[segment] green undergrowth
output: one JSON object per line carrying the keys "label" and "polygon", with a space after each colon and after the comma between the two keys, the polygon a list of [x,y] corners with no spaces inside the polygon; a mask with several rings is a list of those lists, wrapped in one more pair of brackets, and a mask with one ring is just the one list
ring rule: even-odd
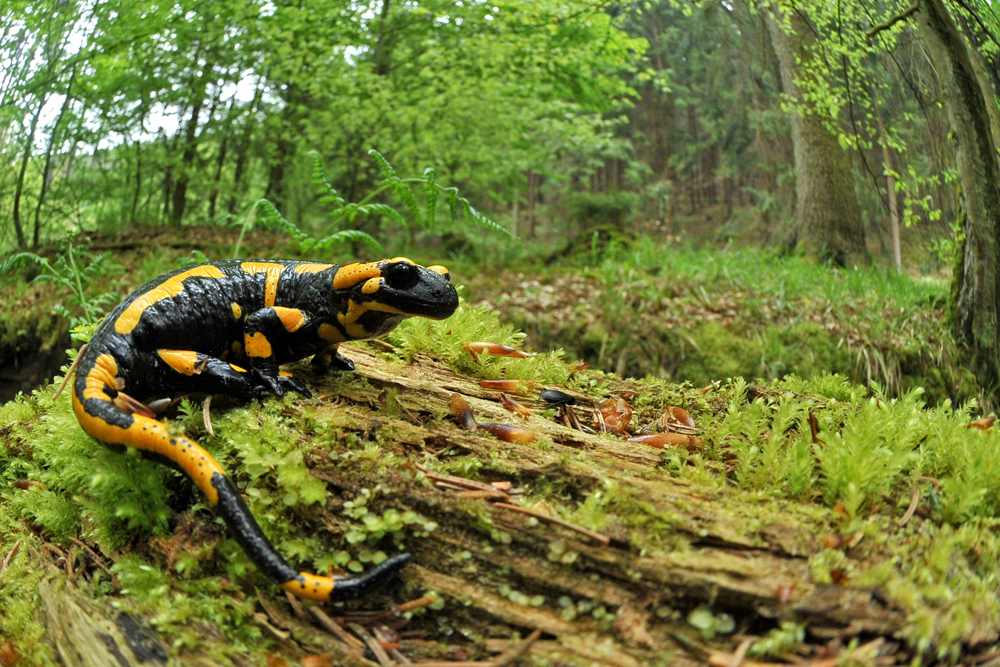
{"label": "green undergrowth", "polygon": [[[834,583],[833,570],[851,586],[879,589],[895,608],[903,610],[907,618],[905,638],[911,647],[941,659],[956,660],[964,644],[977,643],[1000,631],[1000,539],[997,535],[1000,507],[1000,433],[969,428],[975,406],[974,401],[955,408],[948,401],[926,408],[919,389],[891,399],[877,384],[869,391],[837,375],[822,375],[808,381],[789,376],[772,389],[749,385],[739,377],[712,393],[690,392],[687,406],[703,431],[704,448],[692,454],[684,450],[665,452],[663,468],[715,492],[722,513],[744,522],[748,534],[769,524],[793,521],[799,532],[796,548],[809,556],[814,585]],[[575,519],[593,525],[611,508],[623,515],[625,522],[677,526],[672,516],[629,505],[628,494],[617,493],[603,500],[604,507],[588,520],[585,502]],[[904,527],[898,524],[916,489],[927,518],[912,516]],[[830,529],[844,541],[858,540],[856,548],[824,546],[822,531]],[[652,531],[637,546],[654,552],[663,551],[661,531]],[[640,382],[642,388],[661,385],[660,379]]]}
{"label": "green undergrowth", "polygon": [[751,248],[717,250],[641,237],[629,243],[612,243],[549,265],[511,266],[501,277],[482,276],[472,280],[472,302],[484,300],[500,310],[504,319],[528,334],[528,342],[539,350],[558,347],[596,367],[633,377],[655,376],[702,386],[726,377],[762,378],[773,383],[790,374],[806,378],[826,372],[840,373],[859,383],[880,382],[893,397],[922,386],[929,404],[951,399],[955,404],[980,395],[973,376],[963,365],[945,324],[948,284],[935,278],[916,278],[877,268],[838,269],[794,256],[779,256]]}

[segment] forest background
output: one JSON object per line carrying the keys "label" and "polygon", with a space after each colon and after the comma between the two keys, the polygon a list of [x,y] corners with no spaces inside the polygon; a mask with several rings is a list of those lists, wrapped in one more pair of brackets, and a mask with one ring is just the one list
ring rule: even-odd
{"label": "forest background", "polygon": [[[995,150],[997,111],[997,18],[991,5],[964,0],[950,4],[727,2],[420,2],[159,2],[58,0],[51,2],[6,2],[0,17],[0,251],[55,249],[80,233],[148,235],[194,227],[273,228],[279,212],[303,235],[358,229],[381,241],[385,252],[452,261],[472,297],[496,304],[542,347],[558,345],[609,370],[702,382],[732,375],[769,378],[831,370],[898,390],[925,385],[932,400],[977,396],[988,404],[998,382],[996,237],[1000,216]],[[457,187],[471,207],[506,227],[512,238],[435,214],[448,197],[426,194],[432,186]],[[419,187],[393,213],[389,191],[370,198],[382,181],[373,148]],[[350,234],[313,247],[309,256],[337,261],[379,253]],[[840,267],[882,277],[809,304]],[[329,218],[332,199],[316,196],[317,168],[342,200],[375,205]],[[756,303],[759,258],[775,262],[773,287],[789,299]],[[822,278],[785,253],[827,261],[834,270]],[[26,352],[39,346],[13,340],[25,323],[11,321],[5,347]],[[974,78],[976,100],[962,95],[962,71]],[[545,300],[546,288],[574,309],[563,313]],[[907,329],[928,344],[908,345],[897,333]],[[901,286],[887,266],[919,279]],[[580,313],[588,301],[602,304],[597,318]],[[696,255],[706,248],[725,249],[729,255]],[[764,248],[764,254],[738,255],[739,248]],[[864,302],[878,291],[886,307]]]}

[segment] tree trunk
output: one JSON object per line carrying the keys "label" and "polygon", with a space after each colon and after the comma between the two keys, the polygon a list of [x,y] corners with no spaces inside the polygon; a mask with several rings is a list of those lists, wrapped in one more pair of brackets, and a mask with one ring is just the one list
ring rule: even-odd
{"label": "tree trunk", "polygon": [[235,105],[235,96],[230,102],[229,108],[226,114],[226,120],[223,128],[221,141],[216,159],[215,172],[212,186],[209,198],[209,206],[208,217],[210,220],[215,218],[216,206],[223,168],[227,154],[229,136]]}
{"label": "tree trunk", "polygon": [[793,144],[796,179],[795,221],[790,244],[824,261],[831,261],[842,267],[868,261],[863,223],[856,196],[849,154],[842,149],[836,136],[828,130],[823,118],[804,99],[799,84],[799,62],[808,61],[815,38],[806,20],[798,12],[788,15],[790,32],[782,24],[782,15],[768,17],[768,28],[779,63],[784,93],[796,102],[796,109],[789,114]]}
{"label": "tree trunk", "polygon": [[964,239],[953,285],[952,331],[957,341],[969,353],[969,364],[987,395],[992,395],[1000,386],[1000,342],[998,338],[998,314],[1000,291],[1000,174],[986,98],[975,73],[967,45],[942,0],[921,0],[918,22],[921,36],[941,82],[943,97],[955,142],[957,171],[961,182],[965,216],[963,227]]}
{"label": "tree trunk", "polygon": [[34,138],[41,112],[45,105],[47,98],[47,94],[42,97],[37,110],[32,118],[25,144],[24,152],[16,184],[13,205],[13,222],[18,242],[18,248],[26,248],[26,241],[21,220],[20,205],[24,187],[24,181],[27,168],[32,152],[34,143]]}
{"label": "tree trunk", "polygon": [[198,146],[197,135],[197,129],[201,110],[204,104],[205,86],[207,82],[208,73],[211,69],[211,65],[206,65],[205,70],[206,74],[202,77],[200,86],[195,90],[192,110],[185,132],[185,147],[177,180],[172,193],[172,210],[170,220],[172,225],[180,225],[186,208],[186,194],[190,179],[190,173],[193,168]]}
{"label": "tree trunk", "polygon": [[46,152],[43,171],[43,178],[39,193],[34,215],[33,248],[38,249],[40,241],[40,214],[50,185],[54,177],[54,171],[52,167],[52,155],[62,121],[72,100],[71,93],[76,71],[74,66],[67,86],[64,102],[54,124]]}
{"label": "tree trunk", "polygon": [[256,125],[256,112],[261,101],[264,87],[262,79],[257,88],[248,113],[248,117],[241,136],[237,151],[234,169],[232,193],[227,202],[227,209],[230,214],[234,214],[242,189],[243,178],[248,160],[250,143],[253,130]]}

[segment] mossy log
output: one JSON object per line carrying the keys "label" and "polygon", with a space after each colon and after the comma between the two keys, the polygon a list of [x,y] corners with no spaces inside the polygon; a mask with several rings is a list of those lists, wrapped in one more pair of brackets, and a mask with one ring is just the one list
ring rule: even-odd
{"label": "mossy log", "polygon": [[[802,624],[812,640],[894,639],[904,631],[907,616],[876,590],[811,584],[809,558],[822,550],[821,537],[831,532],[836,516],[827,508],[724,492],[676,476],[663,466],[664,451],[609,436],[569,428],[542,414],[544,405],[529,396],[521,399],[534,410],[530,419],[518,419],[501,407],[496,393],[423,354],[404,364],[373,346],[355,345],[343,350],[357,365],[357,373],[317,378],[305,366],[292,369],[310,379],[315,397],[286,401],[281,408],[307,442],[311,424],[321,423],[383,444],[381,460],[338,461],[337,449],[309,448],[304,460],[312,475],[327,484],[327,501],[296,515],[295,525],[325,541],[344,544],[343,500],[380,485],[375,509],[413,510],[438,524],[425,538],[405,540],[415,559],[401,579],[374,598],[327,610],[330,616],[364,621],[363,608],[382,615],[400,635],[382,664],[496,661],[536,628],[543,634],[526,652],[525,664],[582,665],[730,664],[742,637],[763,634],[785,619]],[[172,646],[168,638],[156,638],[156,620],[119,613],[110,598],[96,599],[52,567],[52,553],[28,548],[33,567],[48,569],[38,589],[44,638],[65,666],[162,664],[168,655],[184,665],[264,664],[264,653],[217,658],[226,637],[204,621],[204,645]],[[313,654],[334,665],[377,665],[382,657],[371,651],[372,641],[324,631],[323,614],[276,594],[277,588],[257,592],[255,622],[269,642],[269,665],[294,664]],[[599,528],[607,544],[575,530],[506,509],[487,495],[434,484],[417,466],[454,470],[458,461],[482,483],[511,482],[513,503],[522,489],[537,514],[570,516],[601,495]],[[448,417],[452,394],[461,393],[480,420],[515,424],[540,436],[530,444],[507,443],[483,431],[466,431]],[[392,607],[423,592],[434,591],[444,599],[444,609],[420,616],[408,626]],[[687,620],[698,607],[734,618],[736,635],[700,633]],[[996,641],[996,623],[986,623],[977,643]],[[637,391],[636,385],[609,380],[607,392]],[[579,416],[589,421],[588,397],[580,396]],[[189,520],[212,523],[204,511]],[[703,392],[685,389],[709,406]]]}

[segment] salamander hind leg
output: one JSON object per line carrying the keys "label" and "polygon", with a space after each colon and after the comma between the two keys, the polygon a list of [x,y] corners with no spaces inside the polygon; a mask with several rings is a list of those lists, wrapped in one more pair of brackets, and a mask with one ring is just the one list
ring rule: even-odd
{"label": "salamander hind leg", "polygon": [[355,363],[341,354],[337,348],[337,345],[332,345],[313,356],[312,361],[313,366],[325,372],[350,371],[355,371]]}

